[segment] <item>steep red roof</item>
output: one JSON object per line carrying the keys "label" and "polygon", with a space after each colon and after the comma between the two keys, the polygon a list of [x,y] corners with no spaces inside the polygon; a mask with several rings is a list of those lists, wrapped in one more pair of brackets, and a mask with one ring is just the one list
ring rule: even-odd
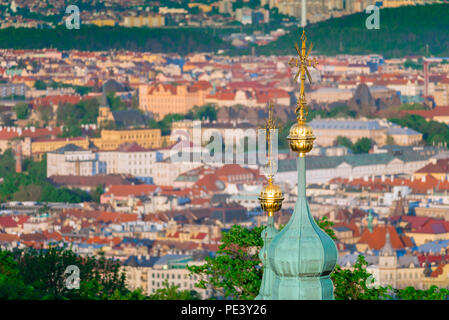
{"label": "steep red roof", "polygon": [[[365,229],[361,237],[357,243],[363,244],[367,244],[370,249],[379,250],[383,248],[385,244],[386,240],[386,233],[387,227],[374,227],[372,232],[369,231],[369,229]],[[392,247],[395,249],[403,249],[406,247],[411,247],[413,244],[410,238],[403,236],[399,236],[396,230],[393,226],[389,226],[388,229],[390,236]]]}
{"label": "steep red roof", "polygon": [[154,192],[159,188],[166,190],[171,190],[172,187],[141,184],[143,185],[111,185],[109,189],[103,196],[109,196],[113,195],[119,197],[134,196],[143,195],[147,195]]}
{"label": "steep red roof", "polygon": [[12,234],[4,233],[0,233],[0,242],[15,242],[20,240],[20,237],[16,235]]}
{"label": "steep red roof", "polygon": [[100,222],[111,223],[119,223],[132,221],[136,221],[139,219],[138,218],[137,214],[126,213],[112,212],[102,212],[100,216],[96,219]]}
{"label": "steep red roof", "polygon": [[0,217],[0,227],[7,228],[15,228],[18,226],[16,221],[10,216],[3,216],[5,217]]}
{"label": "steep red roof", "polygon": [[39,97],[32,100],[30,104],[31,104],[33,109],[39,106],[46,105],[50,106],[51,105],[57,105],[67,103],[73,104],[77,104],[81,99],[82,98],[78,95],[55,95],[51,96]]}
{"label": "steep red roof", "polygon": [[13,138],[19,137],[29,137],[35,139],[41,137],[47,137],[60,135],[61,131],[59,127],[53,128],[32,128],[28,127],[22,128],[12,128],[4,127],[0,129],[0,140],[9,140]]}
{"label": "steep red roof", "polygon": [[422,168],[415,172],[418,173],[449,173],[449,159],[439,159],[435,162],[432,162],[428,164]]}

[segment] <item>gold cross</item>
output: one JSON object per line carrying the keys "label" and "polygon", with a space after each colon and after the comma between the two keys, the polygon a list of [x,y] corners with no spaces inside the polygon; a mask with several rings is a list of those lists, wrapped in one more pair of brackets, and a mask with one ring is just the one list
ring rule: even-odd
{"label": "gold cross", "polygon": [[304,121],[306,116],[308,112],[306,103],[305,92],[305,79],[307,75],[310,84],[312,82],[312,78],[309,72],[308,67],[312,67],[316,68],[318,64],[316,58],[312,59],[308,59],[313,47],[313,43],[311,43],[308,52],[306,46],[307,38],[304,29],[301,38],[300,38],[302,44],[301,51],[297,43],[295,43],[295,48],[299,57],[299,59],[292,58],[289,62],[289,67],[300,67],[294,79],[296,83],[299,76],[301,76],[300,93],[300,98],[298,101],[298,106],[295,111],[296,115],[300,112],[299,116],[299,120]]}

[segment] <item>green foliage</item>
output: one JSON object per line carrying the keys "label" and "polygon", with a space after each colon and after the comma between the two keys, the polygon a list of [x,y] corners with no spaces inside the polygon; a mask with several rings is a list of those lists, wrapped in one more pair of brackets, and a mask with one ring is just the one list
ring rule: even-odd
{"label": "green foliage", "polygon": [[441,143],[439,142],[448,143],[449,141],[449,127],[445,124],[440,122],[434,121],[426,121],[426,119],[420,116],[416,115],[407,115],[400,118],[392,118],[388,120],[397,124],[401,126],[410,128],[415,130],[423,134],[423,139],[428,145],[432,145],[434,143]]}
{"label": "green foliage", "polygon": [[13,109],[18,119],[22,120],[27,118],[29,113],[29,107],[27,103],[19,103],[15,105]]}
{"label": "green foliage", "polygon": [[104,192],[103,186],[102,185],[98,185],[94,191],[92,191],[91,196],[93,201],[99,203],[100,201],[101,196]]}
{"label": "green foliage", "polygon": [[196,106],[191,109],[186,116],[187,119],[191,119],[200,120],[207,119],[211,121],[217,120],[217,109],[215,106],[211,105],[205,105],[200,107]]}
{"label": "green foliage", "polygon": [[404,104],[400,106],[400,110],[425,110],[429,109],[424,105],[419,103],[416,103],[412,104]]}
{"label": "green foliage", "polygon": [[[28,299],[51,300],[82,299],[96,300],[115,299],[145,299],[140,291],[130,291],[125,284],[125,273],[121,271],[120,263],[105,258],[101,252],[97,257],[82,257],[75,254],[71,249],[51,247],[47,250],[24,249],[12,252],[8,251],[0,251],[0,299]],[[65,274],[65,269],[71,265],[77,266],[80,271],[80,284],[79,289],[68,289],[65,282],[69,274]]]}
{"label": "green foliage", "polygon": [[40,119],[45,123],[48,123],[53,117],[53,111],[52,107],[44,105],[42,105],[37,107],[37,110],[39,114]]}
{"label": "green foliage", "polygon": [[121,100],[121,98],[116,96],[115,93],[116,92],[108,92],[106,96],[108,104],[110,107],[111,111],[123,110],[127,108],[125,103]]}
{"label": "green foliage", "polygon": [[26,299],[35,299],[36,295],[33,287],[25,284],[20,274],[18,264],[14,258],[12,252],[6,251],[0,251],[0,300],[4,300],[9,299],[9,300]]}
{"label": "green foliage", "polygon": [[416,70],[422,70],[423,68],[423,67],[422,63],[419,63],[409,59],[407,59],[404,64],[405,69],[406,68],[410,68]]}
{"label": "green foliage", "polygon": [[432,286],[426,290],[417,290],[413,287],[408,287],[404,289],[400,290],[393,290],[393,295],[395,299],[402,300],[449,300],[449,290],[444,288],[439,288],[436,286]]}
{"label": "green foliage", "polygon": [[59,106],[57,112],[57,125],[64,125],[64,130],[61,136],[64,137],[77,137],[82,135],[81,124],[87,124],[96,123],[98,115],[99,105],[98,101],[95,99],[89,99],[85,100],[81,100],[79,103],[75,104],[66,103]]}
{"label": "green foliage", "polygon": [[150,300],[201,300],[199,294],[194,290],[179,290],[180,285],[170,285],[168,281],[166,280],[162,283],[163,287],[158,289],[152,294],[149,297]]}
{"label": "green foliage", "polygon": [[75,85],[56,82],[52,80],[49,84],[50,87],[54,89],[63,88],[72,88],[76,91],[75,92],[82,96],[92,91],[92,87],[86,86]]}
{"label": "green foliage", "polygon": [[31,200],[47,202],[57,202],[78,203],[91,200],[90,195],[85,191],[78,189],[57,188],[47,181],[46,176],[47,164],[45,155],[43,160],[38,162],[26,158],[23,162],[23,173],[15,173],[15,161],[12,149],[7,149],[0,157],[0,177],[4,178],[4,182],[0,186],[0,200],[17,200],[15,201]]}
{"label": "green foliage", "polygon": [[197,287],[205,289],[209,284],[218,292],[226,297],[234,299],[248,300],[253,299],[258,293],[262,276],[262,270],[259,266],[260,262],[258,255],[259,250],[263,244],[260,234],[264,227],[258,227],[249,229],[236,225],[227,232],[223,234],[222,243],[219,248],[215,257],[205,257],[206,263],[201,266],[189,266],[188,268],[192,273],[200,275],[203,278],[197,283]]}
{"label": "green foliage", "polygon": [[326,216],[324,216],[320,219],[315,219],[315,221],[319,227],[327,233],[333,240],[337,240],[334,230],[332,227],[335,224]]}
{"label": "green foliage", "polygon": [[[343,269],[337,265],[331,275],[331,278],[334,284],[334,295],[336,300],[378,300],[387,298],[387,292],[388,288],[381,287],[377,288],[369,288],[368,285],[370,285],[368,278],[372,275],[366,271],[367,263],[363,255],[359,255],[357,262],[354,265],[354,269],[352,270]],[[372,277],[370,280],[375,281]]]}
{"label": "green foliage", "polygon": [[34,88],[38,90],[43,90],[47,89],[47,87],[46,83],[42,80],[36,80],[34,84]]}
{"label": "green foliage", "polygon": [[[384,8],[380,9],[381,23],[381,28],[377,30],[369,30],[363,25],[367,17],[365,12],[357,13],[312,24],[307,27],[307,37],[317,45],[315,49],[319,54],[334,55],[342,53],[351,54],[369,54],[376,53],[391,57],[403,57],[407,55],[426,55],[426,44],[430,45],[430,53],[436,56],[449,56],[449,35],[446,31],[449,27],[449,17],[446,13],[449,9],[449,3],[420,6],[405,6],[397,8]],[[298,29],[265,46],[261,46],[258,50],[258,54],[271,55],[296,55],[293,44],[298,38],[302,31]],[[242,53],[249,54],[249,49]],[[415,21],[421,21],[417,25]]]}
{"label": "green foliage", "polygon": [[81,24],[81,28],[75,33],[63,26],[58,26],[54,29],[16,28],[11,27],[0,30],[0,42],[4,48],[27,49],[56,48],[60,50],[69,50],[74,49],[86,51],[101,51],[113,49],[123,50],[142,51],[157,53],[167,53],[172,52],[183,55],[193,52],[210,52],[225,48],[226,44],[224,41],[201,28],[140,28],[136,27],[130,28],[118,26],[114,27],[99,27],[91,25]]}
{"label": "green foliage", "polygon": [[365,137],[357,140],[352,149],[355,154],[368,153],[369,151],[372,147],[373,143],[371,139]]}
{"label": "green foliage", "polygon": [[368,153],[372,146],[372,140],[368,138],[361,138],[356,141],[357,142],[353,144],[351,140],[346,137],[340,136],[338,136],[336,142],[337,145],[341,145],[346,147],[350,149],[354,154]]}
{"label": "green foliage", "polygon": [[158,121],[151,119],[148,120],[147,125],[149,128],[156,129],[160,129],[162,135],[166,135],[170,134],[171,126],[172,122],[178,121],[182,120],[186,118],[184,115],[180,114],[167,114],[162,120]]}

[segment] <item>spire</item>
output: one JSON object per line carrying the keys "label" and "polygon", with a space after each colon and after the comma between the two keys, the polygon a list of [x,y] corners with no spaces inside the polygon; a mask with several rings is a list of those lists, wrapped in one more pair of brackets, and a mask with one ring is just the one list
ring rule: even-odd
{"label": "spire", "polygon": [[288,138],[290,149],[298,154],[298,196],[292,217],[284,229],[274,237],[268,249],[268,259],[271,267],[276,276],[273,287],[273,299],[286,300],[333,300],[333,285],[330,275],[336,264],[338,253],[335,243],[316,223],[311,213],[306,197],[306,184],[305,155],[312,150],[315,137],[312,129],[306,122],[308,110],[305,94],[305,81],[307,76],[310,83],[312,80],[307,68],[316,66],[317,62],[308,58],[313,46],[310,46],[307,51],[305,31],[301,37],[301,49],[295,44],[299,59],[291,59],[289,63],[290,67],[300,67],[295,79],[301,76],[300,93],[296,110],[297,122],[291,127]]}
{"label": "spire", "polygon": [[367,219],[368,229],[371,234],[373,231],[373,217],[370,209]]}
{"label": "spire", "polygon": [[109,108],[109,103],[108,105],[105,89],[105,85],[103,85],[102,88],[102,94],[100,98],[100,108]]}
{"label": "spire", "polygon": [[391,243],[389,228],[387,225],[386,230],[386,239],[384,247],[381,250],[379,254],[379,255],[384,256],[392,256],[394,255],[394,251],[392,246]]}

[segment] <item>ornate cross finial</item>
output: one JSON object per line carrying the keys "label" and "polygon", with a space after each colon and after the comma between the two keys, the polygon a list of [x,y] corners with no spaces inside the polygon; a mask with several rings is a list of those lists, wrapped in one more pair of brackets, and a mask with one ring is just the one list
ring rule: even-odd
{"label": "ornate cross finial", "polygon": [[302,35],[300,39],[302,44],[301,49],[299,47],[297,43],[295,43],[295,48],[299,57],[299,59],[292,58],[289,62],[289,67],[300,67],[294,79],[296,83],[299,76],[301,80],[300,87],[300,96],[297,103],[297,107],[295,112],[298,116],[299,121],[305,122],[308,112],[307,102],[305,96],[305,80],[307,75],[310,84],[312,82],[312,78],[308,70],[308,67],[315,67],[319,64],[315,57],[314,59],[309,59],[309,56],[313,48],[313,43],[311,43],[307,52],[306,47],[307,38],[304,29]]}
{"label": "ornate cross finial", "polygon": [[276,120],[274,117],[274,106],[272,102],[270,102],[268,106],[268,117],[265,121],[265,126],[262,128],[265,130],[266,134],[267,146],[268,150],[267,155],[268,161],[268,165],[269,175],[268,173],[269,184],[272,184],[273,180],[272,159],[272,147],[271,134],[270,130],[273,130],[278,129]]}

